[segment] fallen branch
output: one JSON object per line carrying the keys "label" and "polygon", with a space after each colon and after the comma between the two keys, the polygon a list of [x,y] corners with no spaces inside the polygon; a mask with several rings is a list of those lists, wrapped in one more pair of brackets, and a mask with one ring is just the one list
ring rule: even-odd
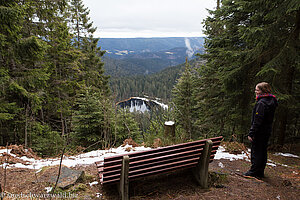
{"label": "fallen branch", "polygon": [[8,155],[8,142],[6,146],[7,152],[7,154],[6,155],[4,165],[5,163],[4,170],[4,185],[2,191],[3,189],[3,194],[5,192],[6,184],[7,177],[7,173],[8,159],[9,158]]}
{"label": "fallen branch", "polygon": [[57,186],[60,176],[61,172],[62,162],[64,154],[66,147],[64,147],[62,153],[60,161],[59,170],[56,181],[55,185],[51,192],[53,193],[55,190]]}
{"label": "fallen branch", "polygon": [[[57,177],[56,182],[53,189],[52,188],[51,194],[53,194],[56,188],[57,187],[61,172],[62,164],[63,157],[66,149],[68,145],[68,135],[70,134],[68,134],[66,139],[65,140],[64,144],[64,148],[63,148],[60,160],[59,169]],[[51,200],[51,197],[50,198]]]}

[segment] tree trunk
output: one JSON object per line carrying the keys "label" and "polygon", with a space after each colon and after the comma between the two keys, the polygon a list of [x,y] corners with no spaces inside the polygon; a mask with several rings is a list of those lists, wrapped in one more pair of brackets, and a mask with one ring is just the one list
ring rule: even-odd
{"label": "tree trunk", "polygon": [[217,0],[217,5],[216,9],[219,9],[220,7],[220,0]]}
{"label": "tree trunk", "polygon": [[286,129],[288,113],[288,109],[285,107],[281,107],[279,111],[280,111],[279,118],[278,122],[279,120],[278,136],[277,144],[279,144],[281,146],[285,145],[284,144],[284,142],[286,134]]}
{"label": "tree trunk", "polygon": [[[281,146],[283,146],[286,135],[286,127],[288,123],[288,117],[290,101],[289,100],[285,102],[283,102],[284,104],[279,111],[279,123],[278,138],[277,143]],[[285,69],[282,73],[283,79],[285,85],[283,85],[282,91],[286,91],[287,95],[292,95],[293,93],[293,82],[295,78],[294,74],[295,70],[295,66],[297,63],[296,61],[293,63],[287,63],[287,65]],[[297,13],[296,21],[295,23],[296,25],[294,29],[291,33],[291,37],[288,38],[288,40],[285,45],[292,47],[296,49],[297,49],[297,45],[299,41],[300,25],[300,10],[298,10]]]}
{"label": "tree trunk", "polygon": [[63,115],[61,110],[60,115],[61,119],[61,123],[62,131],[61,129],[62,133],[62,137],[63,136],[65,135],[65,128]]}
{"label": "tree trunk", "polygon": [[[288,119],[289,107],[290,101],[286,101],[280,108],[279,106],[279,125],[277,145],[278,143],[281,147],[282,146],[284,145],[284,141],[287,133],[286,132],[286,127],[288,123]],[[295,69],[294,66],[289,66],[291,67],[287,67],[285,81],[286,85],[283,86],[285,92],[286,90],[288,95],[292,95],[293,93],[292,89],[293,87],[294,73]]]}
{"label": "tree trunk", "polygon": [[24,145],[26,150],[28,146],[28,140],[27,142],[28,136],[28,130],[27,132],[28,126],[28,111],[29,107],[30,106],[26,105],[25,112],[25,137],[24,135],[25,139],[25,144]]}

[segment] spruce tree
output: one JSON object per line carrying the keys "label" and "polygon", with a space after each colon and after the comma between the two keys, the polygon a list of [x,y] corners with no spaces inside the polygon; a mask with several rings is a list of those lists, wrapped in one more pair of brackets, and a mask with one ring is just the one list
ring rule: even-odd
{"label": "spruce tree", "polygon": [[[0,99],[4,102],[4,108],[0,110],[7,112],[5,115],[7,119],[11,119],[11,121],[6,121],[7,134],[8,138],[14,138],[14,142],[24,142],[26,148],[27,146],[28,132],[30,128],[30,123],[34,122],[38,113],[42,106],[42,102],[44,98],[44,94],[43,90],[49,77],[47,71],[47,66],[43,61],[48,46],[43,40],[26,32],[24,24],[27,22],[28,14],[26,9],[29,7],[30,2],[15,2],[5,1],[5,3],[1,5],[1,38],[3,38],[1,48],[1,75],[5,84],[2,91],[3,97]],[[19,135],[22,131],[24,134]]]}
{"label": "spruce tree", "polygon": [[90,21],[89,12],[88,8],[83,5],[82,0],[71,0],[69,7],[70,17],[70,22],[69,24],[71,32],[74,37],[74,41],[73,45],[83,53],[82,57],[80,61],[82,69],[82,75],[83,79],[88,87],[91,87],[104,95],[109,96],[110,92],[108,85],[108,77],[104,75],[103,63],[100,61],[105,51],[101,51],[101,47],[98,47],[98,43],[99,39],[93,37],[93,33],[94,34],[97,28],[93,27],[93,23]]}
{"label": "spruce tree", "polygon": [[195,138],[196,136],[194,132],[194,124],[195,120],[194,115],[194,108],[193,89],[194,85],[193,80],[193,75],[190,66],[186,58],[185,69],[181,76],[177,81],[177,83],[174,87],[172,91],[173,93],[173,101],[175,105],[176,121],[176,123],[182,127],[185,132],[186,137],[190,139]]}
{"label": "spruce tree", "polygon": [[103,97],[99,96],[88,87],[77,99],[76,106],[77,108],[74,113],[73,120],[73,128],[75,135],[74,139],[77,143],[77,145],[88,146],[98,141],[104,141],[104,122],[105,118],[104,118]]}
{"label": "spruce tree", "polygon": [[[217,83],[213,91],[217,94],[214,99],[208,99],[205,106],[205,99],[199,99],[198,106],[203,107],[209,111],[215,109],[215,112],[208,112],[205,116],[220,120],[217,127],[224,130],[224,135],[239,134],[241,141],[248,132],[252,101],[254,104],[254,98],[253,89],[258,82],[265,81],[270,82],[274,87],[275,93],[279,98],[280,103],[276,117],[275,129],[275,137],[279,137],[278,141],[283,142],[286,131],[290,124],[295,122],[297,117],[295,114],[288,117],[289,110],[292,108],[294,113],[299,113],[299,109],[294,106],[296,101],[297,94],[296,90],[299,80],[295,75],[299,74],[297,46],[299,46],[299,4],[296,0],[279,1],[281,0],[269,1],[248,1],[244,0],[232,1],[223,0],[219,9],[210,12],[213,15],[205,20],[205,24],[207,37],[206,42],[206,49],[207,53],[203,56],[207,59],[207,64],[203,68],[203,77],[198,78],[199,87],[203,87],[205,92],[210,90],[211,80],[216,79]],[[296,121],[295,129],[300,126]]]}

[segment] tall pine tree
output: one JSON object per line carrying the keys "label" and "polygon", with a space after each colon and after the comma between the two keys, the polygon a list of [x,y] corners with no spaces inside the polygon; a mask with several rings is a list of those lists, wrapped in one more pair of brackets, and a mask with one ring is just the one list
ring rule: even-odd
{"label": "tall pine tree", "polygon": [[193,87],[194,89],[193,76],[192,71],[187,59],[186,60],[185,65],[185,69],[181,76],[177,81],[179,81],[177,83],[172,90],[174,98],[173,99],[175,106],[176,119],[176,123],[180,126],[181,126],[185,133],[186,137],[190,139],[195,138],[196,134],[193,132],[197,129],[194,128],[195,120],[194,105],[195,107],[193,96]]}
{"label": "tall pine tree", "polygon": [[[281,145],[284,141],[284,136],[290,134],[296,130],[299,125],[297,121],[299,110],[295,105],[298,92],[294,89],[298,88],[299,80],[296,75],[299,74],[299,53],[297,53],[297,46],[299,46],[299,4],[296,0],[279,1],[281,0],[269,1],[257,1],[239,0],[235,1],[223,0],[219,9],[210,12],[213,15],[205,20],[206,33],[207,34],[206,45],[207,54],[204,55],[208,62],[203,69],[203,76],[198,79],[198,87],[202,88],[204,93],[210,90],[210,85],[212,80],[217,80],[217,84],[214,84],[215,99],[199,98],[198,105],[208,111],[203,117],[213,117],[215,122],[219,121],[218,125],[225,135],[238,134],[242,140],[248,131],[250,122],[251,104],[254,100],[253,89],[258,82],[265,81],[270,82],[274,87],[276,95],[278,95],[280,104],[276,116],[275,137]],[[295,114],[288,116],[291,108]],[[287,134],[286,129],[292,131]],[[206,100],[208,104],[203,104]]]}

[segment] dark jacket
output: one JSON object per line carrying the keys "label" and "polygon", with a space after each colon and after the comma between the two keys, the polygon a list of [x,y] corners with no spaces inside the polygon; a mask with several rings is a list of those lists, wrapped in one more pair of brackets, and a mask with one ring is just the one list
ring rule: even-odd
{"label": "dark jacket", "polygon": [[249,132],[249,136],[254,140],[259,139],[268,139],[272,131],[272,126],[274,115],[275,110],[278,104],[275,96],[271,94],[265,94],[257,97],[257,101],[253,110],[252,113],[251,127]]}

